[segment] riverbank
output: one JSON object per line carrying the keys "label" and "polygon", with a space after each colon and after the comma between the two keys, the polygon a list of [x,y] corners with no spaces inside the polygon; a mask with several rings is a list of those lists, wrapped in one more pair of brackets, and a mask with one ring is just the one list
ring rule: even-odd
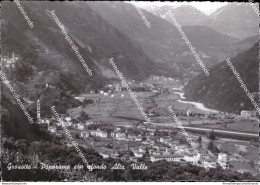
{"label": "riverbank", "polygon": [[188,101],[184,101],[184,99],[186,99],[184,95],[184,93],[180,92],[174,92],[174,93],[179,95],[180,97],[179,101],[178,99],[177,101],[181,103],[187,104],[191,104],[195,106],[196,108],[200,110],[205,111],[212,113],[219,113],[219,111],[212,109],[210,109],[206,107],[205,106],[204,104],[197,102]]}

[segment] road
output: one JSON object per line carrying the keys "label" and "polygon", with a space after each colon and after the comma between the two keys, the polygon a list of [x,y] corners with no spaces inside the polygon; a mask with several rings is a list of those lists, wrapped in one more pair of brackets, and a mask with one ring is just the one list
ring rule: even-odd
{"label": "road", "polygon": [[[211,132],[210,131],[214,130],[215,133],[223,133],[230,134],[234,135],[247,136],[259,137],[259,134],[257,133],[240,132],[234,131],[230,131],[215,129],[203,128],[191,127],[183,126],[184,129],[191,130],[207,131]],[[151,124],[158,125],[163,125],[160,123],[153,123]],[[171,123],[164,123],[165,125],[169,125]],[[175,128],[177,128],[177,126],[172,126]]]}

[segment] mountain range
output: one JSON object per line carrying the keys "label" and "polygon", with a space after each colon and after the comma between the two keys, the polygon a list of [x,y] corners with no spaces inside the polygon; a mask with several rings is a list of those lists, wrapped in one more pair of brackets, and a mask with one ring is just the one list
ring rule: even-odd
{"label": "mountain range", "polygon": [[[192,70],[201,70],[199,66],[194,64],[196,59],[193,57],[190,50],[184,41],[181,35],[176,27],[168,21],[157,16],[142,9],[142,12],[151,25],[151,28],[148,29],[135,7],[131,4],[120,2],[87,2],[86,4],[98,13],[113,26],[133,40],[141,46],[147,56],[160,65],[164,65],[174,73],[181,75],[187,74]],[[211,61],[217,61],[219,57],[225,55],[225,48],[228,48],[236,44],[240,40],[218,32],[206,26],[192,25],[194,26],[183,26],[182,28],[185,34],[192,44],[193,46],[197,48],[197,53],[202,52],[211,57],[209,58],[204,58],[205,61],[209,66],[217,64]],[[181,17],[181,10],[180,15]]]}
{"label": "mountain range", "polygon": [[[139,12],[134,5],[122,2],[49,2],[40,1],[21,2],[28,16],[34,24],[34,28],[30,28],[15,3],[4,1],[2,5],[1,44],[3,55],[10,57],[13,51],[19,60],[16,70],[4,71],[14,86],[16,91],[21,97],[25,97],[34,102],[40,98],[43,108],[64,101],[67,95],[75,95],[97,89],[110,82],[119,79],[108,60],[113,57],[115,64],[126,79],[144,80],[151,75],[160,75],[183,78],[190,78],[194,76],[193,71],[200,73],[201,69],[176,27],[164,16],[164,12],[170,11],[170,7],[163,7],[165,11],[158,10],[157,14],[142,9],[143,14],[151,24],[151,28],[147,28]],[[240,34],[235,33],[235,29],[239,29],[239,23],[232,26],[225,20],[228,16],[237,21],[233,16],[238,15],[232,5],[226,7],[209,17],[193,7],[189,6],[184,6],[174,9],[176,18],[182,25],[183,31],[201,57],[205,56],[202,61],[212,70],[212,78],[205,80],[202,74],[193,79],[186,88],[187,97],[204,102],[208,102],[207,105],[225,110],[232,111],[232,107],[224,103],[212,94],[215,90],[220,97],[222,93],[210,86],[218,76],[222,74],[222,65],[227,70],[223,63],[219,64],[225,58],[232,57],[238,54],[243,53],[234,58],[234,64],[243,75],[251,75],[246,73],[252,70],[252,74],[256,74],[255,54],[256,46],[252,49],[248,50],[258,40],[254,30],[253,21],[245,21],[245,25]],[[89,67],[92,71],[92,77],[87,73],[50,13],[53,9],[63,25]],[[17,110],[15,102],[11,100],[5,91],[3,108],[9,112],[10,117],[27,122],[24,118],[15,118],[13,109]],[[13,122],[16,126],[11,128],[7,125],[8,130],[15,128],[17,133],[21,125],[17,122]],[[242,62],[247,61],[246,57],[251,58],[246,68],[242,68]],[[19,136],[26,134],[32,128],[26,127]],[[227,7],[234,11],[231,16],[226,12]],[[207,23],[212,17],[217,21],[213,24]],[[226,81],[219,81],[219,86],[231,87],[222,84]],[[208,85],[209,91],[199,91]],[[47,84],[52,85],[54,89],[46,89]],[[224,26],[231,27],[226,30],[219,30]],[[253,11],[249,10],[245,17],[250,15]],[[223,95],[227,95],[227,90],[223,89]],[[245,103],[245,108],[250,107],[249,103]],[[240,13],[248,10],[243,7]],[[256,91],[250,84],[250,90]],[[218,30],[214,26],[218,25]],[[233,85],[234,81],[228,85]]]}
{"label": "mountain range", "polygon": [[[227,5],[223,7],[222,7],[212,14],[210,16],[210,20],[207,20],[202,23],[224,34],[237,38],[241,39],[245,39],[245,38],[258,35],[259,29],[259,19],[257,14],[250,4],[251,3],[231,3]],[[255,4],[258,8],[259,10],[259,5]],[[241,17],[243,17],[242,21]]]}
{"label": "mountain range", "polygon": [[[34,102],[39,98],[42,102],[41,106],[44,107],[55,104],[61,100],[65,101],[61,94],[68,93],[77,94],[99,88],[112,79],[118,79],[113,68],[109,62],[109,58],[114,58],[114,61],[125,77],[138,80],[146,78],[151,74],[156,74],[157,69],[161,69],[153,61],[146,56],[141,47],[100,17],[97,13],[87,6],[82,7],[76,2],[49,2],[38,1],[33,2],[21,2],[27,14],[34,23],[34,29],[30,28],[14,2],[3,2],[1,31],[2,43],[2,54],[10,57],[13,51],[19,59],[15,70],[4,70],[8,78],[12,83],[16,92],[21,97],[25,97]],[[89,67],[93,72],[91,77],[86,71],[50,14],[53,9],[55,13],[63,25]],[[20,137],[30,137],[28,124],[30,124],[27,120],[20,118],[15,121],[22,121],[13,125],[6,125],[8,131],[17,130],[14,132],[19,132],[19,124],[26,124],[25,130],[21,130]],[[8,97],[2,108],[8,111],[9,117],[15,117],[15,108],[9,108],[17,105],[16,102],[10,102]],[[46,89],[46,84],[52,85],[56,90]],[[5,98],[9,93],[4,89]]]}
{"label": "mountain range", "polygon": [[[167,13],[172,10],[176,19],[182,26],[198,25],[210,27],[219,32],[242,40],[248,37],[254,36],[258,35],[258,18],[257,14],[249,2],[247,3],[241,3],[236,2],[230,3],[218,9],[210,15],[205,14],[191,5],[171,6],[172,5],[158,6],[154,6],[156,5],[145,7],[145,10],[154,14],[168,21],[172,21],[170,17]],[[256,2],[255,5],[256,7],[260,7]],[[241,21],[241,16],[243,18]]]}
{"label": "mountain range", "polygon": [[191,5],[185,5],[177,6],[167,5],[159,6],[154,5],[147,7],[145,10],[154,14],[162,18],[167,20],[167,21],[171,22],[171,18],[168,13],[169,12],[175,13],[174,14],[174,15],[179,24],[183,26],[200,25],[201,25],[201,23],[208,20],[209,18],[207,15],[202,12]]}

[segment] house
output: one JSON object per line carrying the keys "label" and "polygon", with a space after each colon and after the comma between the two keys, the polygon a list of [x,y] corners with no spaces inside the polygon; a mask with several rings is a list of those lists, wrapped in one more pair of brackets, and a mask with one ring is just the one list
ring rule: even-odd
{"label": "house", "polygon": [[241,116],[245,118],[254,117],[258,116],[257,115],[257,111],[256,111],[242,110],[241,112]]}
{"label": "house", "polygon": [[166,147],[165,147],[162,145],[157,145],[159,146],[154,146],[154,148],[155,148],[159,151],[166,151]]}
{"label": "house", "polygon": [[176,144],[180,144],[180,140],[176,139],[172,141],[174,142],[172,143]]}
{"label": "house", "polygon": [[130,157],[129,160],[133,162],[138,162],[138,157]]}
{"label": "house", "polygon": [[154,128],[147,128],[147,131],[154,132],[157,130]]}
{"label": "house", "polygon": [[79,130],[84,130],[85,129],[85,125],[82,123],[78,123],[77,125],[76,123],[76,128]]}
{"label": "house", "polygon": [[97,135],[96,136],[104,138],[107,138],[107,132],[105,131],[103,131],[99,129],[97,131]]}
{"label": "house", "polygon": [[107,132],[103,131],[99,131],[98,136],[103,138],[107,138]]}
{"label": "house", "polygon": [[46,118],[42,119],[41,120],[42,125],[44,123],[46,123],[48,126],[50,124],[50,120]]}
{"label": "house", "polygon": [[114,130],[117,132],[121,131],[121,129],[122,128],[118,127]]}
{"label": "house", "polygon": [[132,134],[129,134],[128,137],[129,142],[130,141],[134,141],[137,136]]}
{"label": "house", "polygon": [[115,90],[116,91],[120,92],[122,89],[119,85],[120,84],[117,84]]}
{"label": "house", "polygon": [[139,150],[132,150],[135,157],[139,158],[143,157],[143,153],[138,151]]}
{"label": "house", "polygon": [[86,122],[87,127],[88,125],[92,125],[94,123],[92,122]]}
{"label": "house", "polygon": [[153,151],[153,153],[151,154],[156,155],[161,155],[161,152],[159,151]]}
{"label": "house", "polygon": [[173,148],[171,149],[176,149],[178,147],[175,145],[178,145],[174,142],[172,141],[167,143],[169,147]]}
{"label": "house", "polygon": [[250,111],[242,110],[241,112],[241,116],[246,118],[251,117],[252,113],[252,111]]}
{"label": "house", "polygon": [[82,102],[84,101],[84,97],[83,97],[78,96],[74,98]]}
{"label": "house", "polygon": [[153,155],[150,157],[150,161],[153,162],[164,160],[166,160],[168,162],[180,162],[180,160],[184,158],[183,157],[182,155]]}
{"label": "house", "polygon": [[146,151],[146,147],[142,146],[140,147],[139,148],[139,152],[145,153]]}
{"label": "house", "polygon": [[200,154],[201,158],[208,160],[212,159],[214,157],[209,156],[209,154],[201,153]]}
{"label": "house", "polygon": [[65,121],[70,122],[72,121],[72,118],[70,117],[65,117]]}
{"label": "house", "polygon": [[228,162],[228,158],[227,154],[223,153],[219,153],[218,156],[217,163],[224,169],[228,169],[229,167]]}
{"label": "house", "polygon": [[218,160],[222,161],[227,162],[227,154],[223,153],[218,153]]}
{"label": "house", "polygon": [[53,123],[58,126],[62,126],[62,123],[60,122],[55,122],[57,123]]}
{"label": "house", "polygon": [[116,139],[119,140],[126,140],[126,136],[125,133],[116,133],[115,136]]}
{"label": "house", "polygon": [[166,152],[165,150],[164,155],[169,155],[174,154],[176,150],[170,148],[166,148]]}
{"label": "house", "polygon": [[55,85],[46,83],[45,86],[47,88],[55,89],[57,87]]}
{"label": "house", "polygon": [[72,125],[72,122],[63,122],[64,124],[64,126],[69,127],[73,126]]}
{"label": "house", "polygon": [[91,130],[90,133],[91,136],[97,136],[97,130]]}
{"label": "house", "polygon": [[57,131],[57,127],[55,126],[49,126],[48,129],[51,133],[55,133]]}
{"label": "house", "polygon": [[73,144],[70,142],[69,141],[66,145],[69,147],[73,147]]}
{"label": "house", "polygon": [[135,139],[135,141],[142,141],[142,137],[140,136],[136,136]]}
{"label": "house", "polygon": [[119,155],[118,152],[113,152],[110,156],[110,157],[115,159],[118,158]]}
{"label": "house", "polygon": [[97,148],[97,152],[105,159],[111,156],[112,152],[113,154],[112,150],[102,147],[100,149],[100,146],[98,150]]}
{"label": "house", "polygon": [[147,128],[147,126],[143,125],[138,125],[137,128],[146,130]]}
{"label": "house", "polygon": [[154,152],[154,149],[148,149],[149,156],[150,154],[151,156]]}
{"label": "house", "polygon": [[113,89],[113,85],[111,84],[110,84],[106,86],[110,89]]}
{"label": "house", "polygon": [[160,138],[160,142],[165,144],[170,145],[168,144],[172,142],[172,139],[170,138]]}
{"label": "house", "polygon": [[89,132],[81,132],[81,135],[79,135],[83,138],[88,138],[89,136]]}
{"label": "house", "polygon": [[216,162],[206,162],[205,160],[205,164],[210,168],[216,168],[217,166]]}
{"label": "house", "polygon": [[109,157],[111,155],[107,152],[103,151],[104,152],[99,152],[100,155],[105,159]]}
{"label": "house", "polygon": [[98,137],[107,138],[108,135],[106,131],[103,131],[99,129],[95,130],[93,130],[91,131],[91,135],[94,136]]}
{"label": "house", "polygon": [[184,156],[184,160],[187,162],[189,162],[193,164],[197,164],[197,163],[199,159],[198,155],[189,154],[185,154]]}

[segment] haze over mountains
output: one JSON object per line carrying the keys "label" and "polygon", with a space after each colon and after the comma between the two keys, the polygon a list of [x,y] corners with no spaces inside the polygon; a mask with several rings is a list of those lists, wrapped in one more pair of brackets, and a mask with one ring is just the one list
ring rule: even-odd
{"label": "haze over mountains", "polygon": [[[258,33],[259,29],[258,21],[258,17],[256,13],[249,3],[231,3],[222,7],[209,16],[204,14],[195,8],[189,5],[174,7],[168,5],[159,7],[153,6],[146,8],[146,10],[170,22],[172,22],[167,13],[172,10],[176,19],[182,26],[184,33],[189,36],[189,32],[198,32],[196,39],[205,41],[203,42],[205,43],[194,40],[190,43],[195,43],[198,48],[206,53],[210,53],[208,49],[213,48],[207,40],[215,35],[206,34],[209,32],[203,32],[203,30],[211,28],[213,30],[223,34],[240,40],[234,44],[228,47],[225,47],[225,41],[218,39],[214,40],[214,45],[218,42],[224,44],[220,46],[225,52],[216,55],[217,60],[210,58],[211,67],[208,63],[211,68],[209,77],[207,77],[202,73],[191,80],[185,88],[185,94],[190,100],[202,102],[208,107],[225,111],[234,112],[238,113],[242,109],[246,110],[248,109],[252,110],[253,106],[249,99],[243,91],[234,75],[226,64],[226,59],[232,56],[231,61],[234,61],[234,65],[243,77],[245,84],[249,86],[248,89],[255,94],[255,97],[258,97],[258,75],[259,69],[258,46],[259,37]],[[214,56],[214,52],[212,52],[209,56]],[[218,64],[220,60],[224,60],[224,62]],[[203,47],[204,43],[209,48]],[[197,29],[200,31],[195,31]]]}
{"label": "haze over mountains", "polygon": [[168,14],[169,11],[173,12],[175,17],[179,24],[183,26],[190,25],[201,25],[202,22],[208,20],[209,18],[208,16],[199,10],[194,7],[190,5],[182,5],[177,7],[169,5],[159,6],[161,7],[154,5],[150,7],[147,7],[146,9],[147,11],[153,13],[153,14],[158,16],[171,22],[171,18]]}
{"label": "haze over mountains", "polygon": [[[151,23],[151,27],[148,30],[135,7],[131,4],[120,2],[88,2],[86,3],[97,12],[105,19],[115,27],[137,43],[143,48],[146,55],[157,63],[166,65],[173,72],[182,75],[186,74],[193,70],[200,72],[201,71],[200,67],[196,64],[196,59],[192,55],[188,47],[182,38],[181,35],[176,27],[168,21],[165,21],[159,17],[143,10],[142,11],[146,18]],[[210,57],[202,59],[210,66],[215,65],[220,56],[226,56],[227,50],[230,47],[241,40],[220,33],[208,27],[195,25],[197,26],[183,26],[183,31],[194,47],[196,47],[198,53],[202,52]],[[186,6],[183,8],[191,8],[191,6]],[[181,10],[179,16],[182,16]]]}
{"label": "haze over mountains", "polygon": [[[54,3],[32,2],[29,3],[23,2],[25,7],[38,26],[34,30],[29,29],[16,10],[16,6],[5,4],[6,8],[5,11],[9,10],[14,13],[11,15],[4,12],[3,30],[11,30],[15,33],[22,30],[22,34],[15,34],[15,38],[9,38],[7,34],[4,38],[9,39],[10,42],[2,42],[7,45],[2,50],[8,54],[19,49],[33,51],[37,52],[33,55],[38,57],[38,61],[36,65],[44,63],[45,68],[52,66],[62,72],[62,74],[70,74],[75,68],[80,73],[84,74],[76,83],[85,81],[86,79],[90,87],[94,82],[96,86],[96,79],[101,82],[108,78],[117,78],[114,72],[106,61],[111,57],[117,58],[120,62],[118,65],[126,77],[141,79],[145,78],[151,74],[160,74],[177,76],[181,76],[191,70],[199,70],[194,57],[186,54],[190,52],[176,27],[169,22],[143,10],[144,14],[152,26],[149,30],[144,23],[135,7],[130,4],[122,2],[82,2]],[[219,58],[227,55],[227,50],[241,40],[218,32],[205,26],[197,26],[189,25],[182,28],[185,34],[197,51],[205,53],[210,58],[205,58],[205,63],[210,66],[215,65]],[[75,42],[87,63],[94,72],[95,76],[92,78],[86,75],[81,63],[75,56],[69,44],[65,42],[64,37],[48,11],[55,8],[57,15],[65,26],[73,41]],[[203,17],[200,22],[205,21],[205,15],[198,10],[191,6],[182,6],[177,8],[176,12],[176,17],[191,9],[199,16]],[[64,13],[69,7],[74,14],[70,13],[66,14]],[[76,89],[84,88],[80,85],[77,85]],[[16,45],[16,50],[10,47]],[[41,79],[42,81],[47,82],[47,79]],[[48,78],[45,74],[43,78]],[[56,63],[51,62],[55,59]],[[73,81],[68,84],[74,84]],[[16,23],[11,25],[11,22]],[[44,24],[49,26],[42,26]]]}
{"label": "haze over mountains", "polygon": [[[146,10],[166,20],[170,21],[170,17],[166,14],[170,11],[173,12],[176,19],[182,26],[189,25],[198,25],[207,26],[212,28],[224,34],[240,39],[245,39],[245,38],[258,35],[258,24],[256,24],[258,21],[258,17],[256,13],[250,4],[251,3],[229,3],[208,16],[199,10],[190,5],[182,5],[178,7],[167,5],[160,7],[157,6],[147,7]],[[256,7],[260,8],[259,5],[255,3]]]}
{"label": "haze over mountains", "polygon": [[[205,21],[205,23],[214,29],[220,32],[240,39],[244,39],[251,36],[255,36],[258,35],[259,26],[256,24],[259,20],[258,16],[254,9],[251,7],[250,3],[233,3],[225,6],[221,8],[210,16],[211,21]],[[259,5],[257,6],[259,10]]]}

